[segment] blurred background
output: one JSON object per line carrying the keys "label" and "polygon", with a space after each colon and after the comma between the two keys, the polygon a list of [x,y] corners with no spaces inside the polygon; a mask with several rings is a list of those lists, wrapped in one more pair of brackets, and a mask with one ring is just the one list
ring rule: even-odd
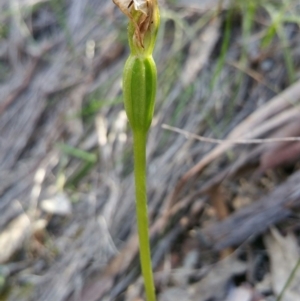
{"label": "blurred background", "polygon": [[[300,169],[300,130],[300,6],[298,0],[209,0],[158,0],[161,7],[161,25],[154,55],[158,68],[158,89],[155,115],[148,139],[148,191],[155,278],[159,301],[246,301],[273,300],[300,301],[299,241]],[[132,137],[122,103],[122,69],[128,54],[126,17],[109,0],[0,0],[0,301],[52,301],[143,300],[143,284],[140,275],[136,232],[133,177]],[[199,136],[230,141],[199,141]]]}

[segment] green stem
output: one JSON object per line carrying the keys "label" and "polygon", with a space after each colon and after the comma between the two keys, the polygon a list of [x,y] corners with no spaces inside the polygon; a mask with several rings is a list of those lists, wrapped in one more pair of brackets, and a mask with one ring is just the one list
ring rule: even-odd
{"label": "green stem", "polygon": [[135,181],[136,203],[137,224],[138,230],[140,250],[140,258],[142,273],[143,275],[147,301],[154,301],[156,300],[153,276],[151,260],[149,233],[148,211],[147,206],[146,172],[146,146],[147,132],[135,130],[133,134],[134,142],[134,165]]}

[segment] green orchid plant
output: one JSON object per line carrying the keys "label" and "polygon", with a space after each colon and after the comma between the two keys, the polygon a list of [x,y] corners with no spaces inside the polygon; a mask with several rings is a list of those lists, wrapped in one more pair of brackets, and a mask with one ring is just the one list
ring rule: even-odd
{"label": "green orchid plant", "polygon": [[130,49],[130,54],[125,65],[123,75],[123,89],[125,110],[133,133],[134,155],[134,164],[136,207],[137,223],[139,239],[141,268],[144,280],[146,296],[148,301],[155,301],[156,299],[153,277],[149,237],[149,227],[147,203],[146,166],[146,145],[147,135],[152,121],[156,95],[157,75],[156,66],[152,56],[160,21],[158,5],[157,0],[112,0],[129,19],[128,32],[128,38]]}

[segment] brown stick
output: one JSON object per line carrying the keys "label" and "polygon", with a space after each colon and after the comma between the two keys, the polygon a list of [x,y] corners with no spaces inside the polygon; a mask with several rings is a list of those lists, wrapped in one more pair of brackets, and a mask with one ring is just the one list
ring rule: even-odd
{"label": "brown stick", "polygon": [[300,205],[300,170],[291,176],[287,181],[278,187],[272,192],[258,201],[240,210],[233,214],[227,219],[209,226],[199,233],[199,235],[209,246],[218,251],[219,251],[232,246],[238,246],[250,238],[256,237],[265,231],[271,226],[280,222],[292,214],[292,209]]}

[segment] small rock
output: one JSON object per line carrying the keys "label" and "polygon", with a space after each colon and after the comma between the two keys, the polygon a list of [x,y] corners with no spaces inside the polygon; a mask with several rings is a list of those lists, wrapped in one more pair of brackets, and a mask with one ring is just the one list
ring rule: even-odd
{"label": "small rock", "polygon": [[61,194],[57,194],[51,198],[43,200],[40,205],[42,210],[48,213],[63,216],[67,216],[71,214],[72,212],[72,208],[71,203],[69,199],[64,193],[59,193]]}

